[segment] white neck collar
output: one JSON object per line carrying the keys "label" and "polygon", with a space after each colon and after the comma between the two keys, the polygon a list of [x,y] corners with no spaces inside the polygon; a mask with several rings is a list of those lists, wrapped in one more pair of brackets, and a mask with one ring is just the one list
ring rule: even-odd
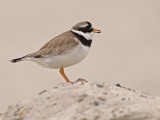
{"label": "white neck collar", "polygon": [[71,31],[78,34],[82,36],[88,40],[92,40],[92,38],[93,32],[89,33],[83,33],[83,32],[72,29],[71,30]]}

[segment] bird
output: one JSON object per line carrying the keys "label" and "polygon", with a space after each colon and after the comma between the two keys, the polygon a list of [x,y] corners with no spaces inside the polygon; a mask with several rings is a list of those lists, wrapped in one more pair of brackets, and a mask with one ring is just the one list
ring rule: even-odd
{"label": "bird", "polygon": [[87,21],[83,21],[76,24],[69,30],[55,37],[48,42],[42,47],[37,51],[30,54],[28,54],[22,57],[10,60],[10,62],[14,63],[22,61],[32,61],[46,68],[59,69],[60,74],[61,74],[68,84],[69,83],[71,82],[66,75],[64,71],[64,68],[74,65],[82,61],[87,55],[92,43],[92,37],[94,33],[101,33],[101,31],[97,29],[93,28],[91,23]]}

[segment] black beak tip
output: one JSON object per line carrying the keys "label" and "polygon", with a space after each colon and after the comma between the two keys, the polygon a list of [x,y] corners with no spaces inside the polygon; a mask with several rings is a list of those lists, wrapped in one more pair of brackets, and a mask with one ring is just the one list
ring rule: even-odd
{"label": "black beak tip", "polygon": [[99,31],[98,29],[98,33],[101,33],[100,29]]}

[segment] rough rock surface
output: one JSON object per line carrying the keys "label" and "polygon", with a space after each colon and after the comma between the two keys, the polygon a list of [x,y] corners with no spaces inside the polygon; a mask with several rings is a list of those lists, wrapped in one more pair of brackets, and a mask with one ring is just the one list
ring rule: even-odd
{"label": "rough rock surface", "polygon": [[107,84],[87,82],[83,81],[84,82],[77,82],[66,84],[68,83],[61,84],[51,89],[42,91],[38,95],[31,99],[21,101],[11,105],[3,116],[2,120],[160,120],[160,97],[156,97],[148,94],[136,91],[132,89],[123,87],[119,84],[113,85],[107,85]]}

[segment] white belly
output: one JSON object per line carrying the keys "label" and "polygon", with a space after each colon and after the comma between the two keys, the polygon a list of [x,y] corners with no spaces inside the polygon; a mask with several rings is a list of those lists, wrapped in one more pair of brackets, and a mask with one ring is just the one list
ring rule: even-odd
{"label": "white belly", "polygon": [[35,58],[31,60],[33,61],[44,67],[52,68],[57,69],[58,69],[63,66],[64,67],[68,67],[78,63],[84,59],[86,57],[89,50],[89,47],[85,46],[84,46],[81,44],[69,50],[62,54],[54,56],[41,58]]}

